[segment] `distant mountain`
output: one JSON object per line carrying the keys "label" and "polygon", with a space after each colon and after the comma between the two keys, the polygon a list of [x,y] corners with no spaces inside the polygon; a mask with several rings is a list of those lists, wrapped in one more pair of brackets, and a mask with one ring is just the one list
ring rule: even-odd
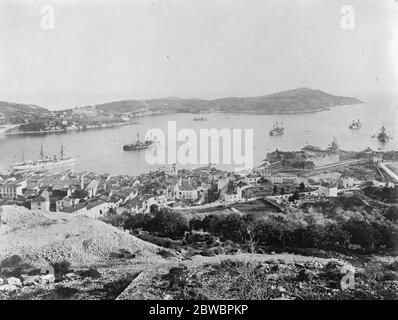
{"label": "distant mountain", "polygon": [[49,115],[51,112],[47,109],[36,105],[32,105],[17,103],[4,102],[0,101],[0,123],[4,122],[5,123],[21,123],[25,121],[25,119],[30,119],[39,118],[47,114]]}
{"label": "distant mountain", "polygon": [[212,100],[194,99],[181,99],[172,97],[160,99],[138,100],[128,100],[112,102],[96,105],[96,108],[104,111],[116,113],[133,112],[187,112],[191,113],[206,112],[241,112],[271,114],[299,113],[321,111],[339,105],[345,105],[358,104],[363,103],[359,99],[332,95],[319,90],[315,90],[307,88],[301,88],[293,90],[285,91],[257,97],[235,97],[221,98]]}

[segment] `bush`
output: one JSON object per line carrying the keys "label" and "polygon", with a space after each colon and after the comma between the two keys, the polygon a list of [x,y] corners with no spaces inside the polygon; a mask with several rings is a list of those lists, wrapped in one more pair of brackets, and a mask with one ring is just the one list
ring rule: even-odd
{"label": "bush", "polygon": [[20,256],[16,255],[11,255],[13,256],[3,259],[0,263],[0,268],[15,268],[20,266],[22,262],[22,258]]}
{"label": "bush", "polygon": [[69,269],[71,265],[69,261],[63,260],[63,261],[51,263],[50,265],[54,268],[55,275],[54,276],[58,279],[62,280],[64,276],[65,275],[70,272],[70,269]]}
{"label": "bush", "polygon": [[94,268],[89,268],[89,269],[78,272],[79,275],[85,278],[89,278],[96,279],[103,277],[102,276],[100,272]]}
{"label": "bush", "polygon": [[165,249],[160,249],[157,253],[161,256],[166,259],[171,258],[177,257],[177,255],[173,252],[169,250]]}
{"label": "bush", "polygon": [[177,212],[173,212],[167,209],[163,209],[156,213],[155,217],[151,220],[151,226],[146,228],[150,231],[158,232],[160,234],[173,239],[180,238],[184,236],[185,232],[189,230],[188,221],[186,217],[181,213]]}

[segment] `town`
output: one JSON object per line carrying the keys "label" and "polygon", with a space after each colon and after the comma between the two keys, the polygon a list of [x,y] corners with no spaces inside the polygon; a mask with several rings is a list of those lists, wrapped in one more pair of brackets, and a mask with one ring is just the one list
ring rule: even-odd
{"label": "town", "polygon": [[211,165],[194,169],[178,168],[178,165],[165,166],[154,171],[136,176],[99,174],[91,172],[75,172],[68,170],[59,172],[35,171],[24,171],[0,175],[0,205],[19,205],[34,210],[64,212],[73,215],[84,215],[94,218],[101,218],[108,213],[117,214],[127,213],[131,215],[150,212],[151,206],[166,207],[176,210],[187,208],[198,209],[206,209],[228,207],[232,204],[261,200],[267,207],[271,206],[279,211],[308,202],[315,202],[345,194],[351,194],[370,184],[379,187],[394,187],[398,181],[397,166],[398,152],[380,152],[369,149],[359,152],[341,151],[335,138],[327,150],[308,145],[297,151],[275,151],[267,154],[266,160],[258,167],[240,172],[228,172],[220,170]]}

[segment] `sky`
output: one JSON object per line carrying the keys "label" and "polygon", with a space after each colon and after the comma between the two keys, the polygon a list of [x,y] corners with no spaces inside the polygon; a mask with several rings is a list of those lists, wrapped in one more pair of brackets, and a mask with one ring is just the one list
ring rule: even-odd
{"label": "sky", "polygon": [[[339,95],[363,98],[382,96],[395,104],[398,89],[398,57],[398,32],[398,0],[249,0],[130,0],[0,0],[0,101],[36,104],[52,109],[89,105],[117,100],[171,97],[210,99],[231,96],[257,96],[300,87],[308,87]],[[347,12],[340,11],[345,4],[354,7],[355,19],[354,29],[343,29],[341,23]],[[47,17],[41,10],[46,4],[54,7],[54,29],[42,29],[43,19]]]}

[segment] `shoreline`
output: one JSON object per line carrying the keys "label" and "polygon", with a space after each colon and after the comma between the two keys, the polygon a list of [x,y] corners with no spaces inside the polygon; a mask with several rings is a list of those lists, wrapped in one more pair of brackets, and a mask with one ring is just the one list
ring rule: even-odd
{"label": "shoreline", "polygon": [[[70,129],[58,129],[54,130],[32,131],[21,131],[7,132],[20,125],[12,125],[8,124],[1,126],[0,124],[0,136],[21,135],[35,135],[53,133],[62,133],[77,132],[93,130],[113,128],[118,127],[130,125],[140,124],[136,122],[130,122],[126,123],[117,123],[107,126],[97,126],[97,127],[81,129],[82,128]],[[321,107],[318,109],[302,111],[281,112],[269,113],[253,111],[225,111],[213,110],[208,112],[200,113],[204,115],[214,113],[214,114],[253,115],[290,115],[303,114],[316,113],[331,110],[332,107]],[[192,115],[197,115],[197,113],[191,112],[176,112],[155,112],[148,114],[137,115],[133,118],[139,118],[155,116],[162,115],[183,114]],[[344,106],[345,105],[336,105],[333,107]],[[8,127],[8,128],[2,130],[2,127]]]}

